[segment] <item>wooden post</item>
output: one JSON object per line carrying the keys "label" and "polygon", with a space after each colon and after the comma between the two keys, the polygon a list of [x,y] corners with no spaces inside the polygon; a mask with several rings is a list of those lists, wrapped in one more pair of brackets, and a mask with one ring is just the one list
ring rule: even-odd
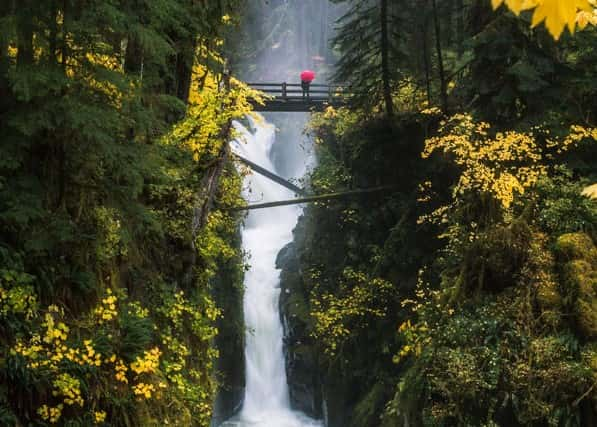
{"label": "wooden post", "polygon": [[287,84],[288,83],[284,82],[282,84],[282,96],[285,101],[287,97]]}

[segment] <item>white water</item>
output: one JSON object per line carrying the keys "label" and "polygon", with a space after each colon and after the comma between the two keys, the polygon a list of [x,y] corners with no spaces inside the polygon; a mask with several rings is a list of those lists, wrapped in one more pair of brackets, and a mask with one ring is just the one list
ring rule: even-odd
{"label": "white water", "polygon": [[[245,275],[244,315],[247,329],[245,354],[246,372],[246,385],[244,403],[239,415],[224,423],[222,427],[321,427],[321,424],[290,408],[282,340],[283,330],[279,313],[279,271],[275,267],[276,256],[281,248],[292,240],[292,230],[301,211],[300,207],[294,205],[249,211],[242,233],[243,248],[250,254],[250,268]],[[276,172],[271,157],[271,150],[275,140],[275,127],[265,121],[253,124],[255,131],[254,135],[238,123],[234,125],[243,137],[232,146],[235,151],[270,171]],[[246,176],[244,195],[249,202],[263,202],[294,198],[293,194],[288,190],[256,173]],[[304,172],[309,156],[304,154],[284,160]],[[296,141],[286,141],[286,143],[299,143]]]}

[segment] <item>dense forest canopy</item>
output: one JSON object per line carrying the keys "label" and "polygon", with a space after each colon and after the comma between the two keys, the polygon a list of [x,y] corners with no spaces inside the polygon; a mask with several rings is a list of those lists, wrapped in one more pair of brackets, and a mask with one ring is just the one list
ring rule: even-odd
{"label": "dense forest canopy", "polygon": [[[456,426],[597,426],[597,11],[593,0],[334,0],[285,1],[281,0],[8,0],[0,3],[0,425],[209,426],[216,393],[231,382],[218,368],[219,352],[243,345],[242,294],[246,258],[238,241],[243,214],[228,208],[242,206],[242,174],[231,159],[228,143],[235,135],[232,121],[242,120],[263,97],[236,77],[289,79],[308,66],[355,93],[346,106],[312,114],[307,131],[315,141],[318,163],[306,178],[306,188],[315,194],[379,187],[388,191],[307,205],[290,244],[279,256],[283,289],[281,310],[287,324],[288,377],[292,404],[325,419],[327,427]],[[310,391],[311,405],[303,404],[292,391]]]}

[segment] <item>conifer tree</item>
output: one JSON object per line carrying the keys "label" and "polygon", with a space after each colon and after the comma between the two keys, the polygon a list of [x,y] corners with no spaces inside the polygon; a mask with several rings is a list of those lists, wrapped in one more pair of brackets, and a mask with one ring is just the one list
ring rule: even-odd
{"label": "conifer tree", "polygon": [[338,84],[346,84],[351,92],[355,94],[355,103],[371,108],[382,100],[384,110],[388,117],[392,117],[394,109],[392,95],[398,79],[399,69],[398,61],[399,55],[396,39],[397,18],[395,11],[398,5],[394,2],[389,2],[385,0],[370,0],[366,1],[351,1],[349,11],[338,20],[339,30],[332,42],[340,54],[334,79]]}

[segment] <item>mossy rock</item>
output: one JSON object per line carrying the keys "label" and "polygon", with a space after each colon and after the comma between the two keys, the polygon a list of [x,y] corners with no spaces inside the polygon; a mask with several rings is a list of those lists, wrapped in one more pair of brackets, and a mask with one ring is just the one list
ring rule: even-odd
{"label": "mossy rock", "polygon": [[563,278],[564,292],[568,298],[573,300],[574,309],[577,315],[578,327],[585,337],[597,337],[597,270],[588,261],[577,259],[566,263],[563,269]]}
{"label": "mossy rock", "polygon": [[584,334],[588,337],[594,338],[597,337],[597,299],[593,298],[591,301],[587,301],[579,300],[578,305],[578,317],[579,327]]}
{"label": "mossy rock", "polygon": [[288,302],[286,309],[286,313],[290,316],[298,318],[302,322],[306,324],[310,321],[310,313],[309,309],[308,304],[303,295],[301,295],[296,292],[292,292],[287,300]]}
{"label": "mossy rock", "polygon": [[565,288],[564,292],[568,293],[568,289],[577,291],[579,296],[583,294],[592,294],[594,290],[594,282],[593,284],[595,270],[589,262],[581,259],[576,259],[565,264],[562,269]]}
{"label": "mossy rock", "polygon": [[563,304],[563,300],[558,288],[558,283],[551,279],[551,277],[546,277],[545,280],[539,280],[537,287],[537,300],[541,308],[544,321],[549,324],[554,325],[558,323],[561,317],[561,311]]}
{"label": "mossy rock", "polygon": [[562,307],[562,297],[558,290],[558,284],[553,279],[552,281],[550,276],[544,279],[546,280],[539,280],[537,287],[537,299],[541,307],[545,309],[558,308]]}
{"label": "mossy rock", "polygon": [[581,261],[576,261],[572,263],[576,267],[572,267],[580,273],[577,276],[579,291],[578,307],[579,325],[582,331],[589,337],[597,337],[597,269],[593,268],[589,269],[589,262],[585,263]]}
{"label": "mossy rock", "polygon": [[597,249],[593,241],[589,235],[580,232],[578,233],[569,233],[561,235],[558,239],[554,248],[557,256],[563,261],[568,261],[578,259],[583,259],[588,261],[593,265],[597,265]]}
{"label": "mossy rock", "polygon": [[373,386],[355,406],[353,411],[350,425],[354,427],[359,427],[370,426],[379,424],[379,414],[387,400],[386,390],[382,383],[376,383]]}
{"label": "mossy rock", "polygon": [[530,246],[532,242],[533,235],[528,225],[522,220],[517,220],[508,226],[497,226],[487,232],[480,234],[477,240],[468,246],[464,255],[464,259],[460,266],[458,275],[454,280],[446,274],[442,279],[442,288],[447,289],[452,289],[450,299],[460,300],[464,296],[478,295],[482,291],[497,293],[516,284],[516,277],[527,260]]}
{"label": "mossy rock", "polygon": [[582,358],[583,362],[591,368],[597,381],[597,343],[593,342],[587,346],[582,350]]}

